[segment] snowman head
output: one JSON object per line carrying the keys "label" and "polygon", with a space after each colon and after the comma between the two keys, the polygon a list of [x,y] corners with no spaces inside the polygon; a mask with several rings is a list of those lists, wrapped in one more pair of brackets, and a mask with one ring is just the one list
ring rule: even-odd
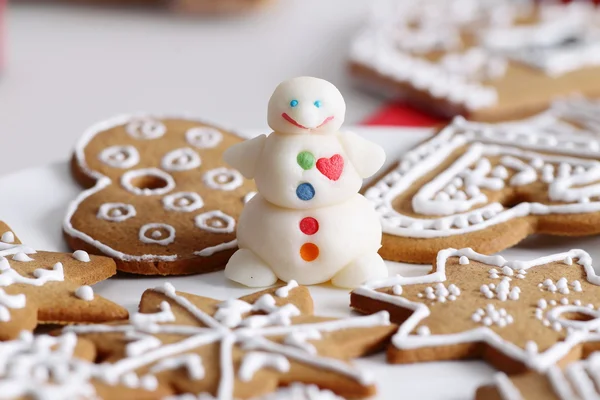
{"label": "snowman head", "polygon": [[339,90],[331,83],[321,79],[310,77],[298,77],[280,83],[275,90],[269,101],[268,110],[268,124],[275,132],[285,134],[327,134],[336,133],[342,125],[345,115],[345,102]]}

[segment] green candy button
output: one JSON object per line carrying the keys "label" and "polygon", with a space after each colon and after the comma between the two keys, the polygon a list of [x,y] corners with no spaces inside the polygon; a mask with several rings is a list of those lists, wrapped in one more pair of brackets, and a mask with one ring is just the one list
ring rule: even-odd
{"label": "green candy button", "polygon": [[307,151],[302,151],[304,152],[299,153],[297,157],[297,162],[304,170],[308,170],[312,168],[314,166],[315,162],[315,158],[312,153],[311,153]]}

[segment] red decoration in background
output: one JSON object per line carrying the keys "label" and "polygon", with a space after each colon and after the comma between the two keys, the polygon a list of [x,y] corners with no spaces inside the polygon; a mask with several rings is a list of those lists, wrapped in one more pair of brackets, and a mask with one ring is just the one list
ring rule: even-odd
{"label": "red decoration in background", "polygon": [[363,125],[376,126],[393,126],[416,127],[430,127],[448,122],[448,121],[428,114],[413,107],[405,103],[397,102],[393,102],[385,105],[379,110],[362,122]]}

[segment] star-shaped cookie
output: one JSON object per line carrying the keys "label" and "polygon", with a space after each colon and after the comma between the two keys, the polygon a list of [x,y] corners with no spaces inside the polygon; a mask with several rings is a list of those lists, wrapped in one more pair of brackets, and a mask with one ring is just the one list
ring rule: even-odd
{"label": "star-shaped cookie", "polygon": [[483,254],[492,254],[514,245],[534,233],[564,236],[580,236],[600,234],[600,187],[597,183],[600,173],[600,144],[598,140],[600,103],[583,99],[572,99],[556,103],[551,110],[526,120],[500,124],[476,123],[457,118],[437,134],[402,156],[400,160],[365,192],[365,197],[371,201],[379,214],[383,230],[381,256],[388,260],[416,263],[429,263],[440,249],[470,247]]}
{"label": "star-shaped cookie", "polygon": [[260,396],[295,382],[313,384],[344,396],[363,397],[376,393],[372,377],[351,365],[348,360],[380,349],[395,330],[386,311],[369,316],[340,319],[324,318],[313,315],[313,303],[307,288],[298,285],[292,281],[288,285],[259,292],[241,298],[222,301],[179,292],[170,284],[148,290],[143,294],[138,313],[131,316],[129,322],[105,325],[71,326],[65,329],[95,343],[104,363],[104,382],[113,383],[127,379],[138,382],[144,377],[155,376],[160,387],[167,388],[178,394],[212,396],[224,400]]}
{"label": "star-shaped cookie", "polygon": [[22,243],[19,239],[5,223],[0,221],[0,340],[16,338],[22,330],[32,330],[40,323],[68,324],[73,323],[95,323],[126,319],[128,314],[124,308],[99,296],[95,296],[90,285],[106,279],[115,274],[116,270],[114,261],[106,257],[90,256],[81,250],[72,254],[36,251]]}
{"label": "star-shaped cookie", "polygon": [[597,332],[600,325],[600,278],[593,270],[591,257],[583,250],[573,250],[528,261],[508,261],[500,256],[485,256],[468,249],[446,249],[438,253],[432,274],[418,277],[394,277],[383,281],[369,283],[351,293],[351,307],[363,313],[389,311],[392,321],[401,324],[388,350],[388,360],[392,363],[408,363],[439,360],[452,360],[476,358],[484,359],[501,371],[511,374],[532,370],[544,371],[556,363],[563,363],[580,358],[600,348],[600,337]]}

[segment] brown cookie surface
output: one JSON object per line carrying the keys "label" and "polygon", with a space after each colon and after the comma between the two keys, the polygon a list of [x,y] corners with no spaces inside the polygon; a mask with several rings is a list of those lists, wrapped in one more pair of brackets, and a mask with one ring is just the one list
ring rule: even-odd
{"label": "brown cookie surface", "polygon": [[237,218],[254,187],[253,183],[244,179],[238,171],[226,167],[221,161],[222,152],[228,147],[242,140],[234,134],[192,119],[145,116],[121,116],[93,126],[85,133],[77,147],[72,162],[73,175],[84,187],[92,187],[85,191],[71,204],[63,225],[66,239],[71,247],[112,257],[121,271],[151,275],[176,275],[209,272],[223,268],[236,247],[235,228]]}
{"label": "brown cookie surface", "polygon": [[493,384],[478,388],[474,400],[518,399],[525,400],[562,400],[571,399],[575,400],[596,399],[600,394],[600,358],[599,353],[593,353],[585,360],[572,363],[562,369],[556,366],[552,367],[544,373],[531,373],[509,377],[502,373],[496,375]]}
{"label": "brown cookie surface", "polygon": [[94,295],[92,287],[87,286],[106,279],[115,274],[116,270],[114,261],[109,258],[89,255],[81,250],[72,254],[36,251],[22,243],[19,239],[5,223],[0,221],[0,340],[14,339],[24,330],[32,331],[39,323],[69,324],[76,323],[95,323],[126,319],[128,314],[124,308],[102,297]]}
{"label": "brown cookie surface", "polygon": [[445,116],[464,115],[474,120],[496,121],[523,117],[543,110],[556,98],[578,93],[594,96],[600,95],[600,63],[596,56],[599,46],[596,21],[600,13],[591,2],[574,2],[568,5],[558,3],[498,1],[491,2],[474,0],[467,5],[457,0],[445,1],[426,0],[415,2],[387,2],[387,8],[381,5],[373,11],[374,16],[354,41],[350,61],[350,72],[367,86],[387,95],[401,96],[412,104]]}
{"label": "brown cookie surface", "polygon": [[388,350],[388,362],[397,363],[468,359],[484,359],[498,369],[509,374],[521,373],[530,370],[544,371],[556,364],[562,365],[581,358],[600,348],[595,328],[599,305],[600,279],[593,270],[591,257],[581,249],[525,261],[509,261],[500,256],[485,256],[468,249],[447,249],[439,252],[432,274],[418,277],[396,277],[365,285],[351,293],[351,306],[358,311],[365,313],[388,311],[392,321],[401,324]]}
{"label": "brown cookie surface", "polygon": [[389,323],[387,313],[336,320],[313,315],[313,303],[307,288],[291,283],[285,286],[266,290],[237,299],[222,301],[179,292],[170,284],[146,291],[142,297],[138,313],[131,316],[129,323],[104,325],[70,326],[66,330],[94,343],[105,364],[105,373],[118,382],[124,375],[155,376],[160,386],[179,394],[210,395],[220,398],[253,398],[275,391],[279,387],[295,383],[313,384],[346,397],[365,397],[375,393],[375,387],[371,376],[353,366],[349,360],[381,349],[396,328]]}
{"label": "brown cookie surface", "polygon": [[492,124],[469,122],[459,117],[433,137],[407,153],[365,192],[365,197],[373,202],[380,217],[384,233],[380,253],[384,259],[417,263],[429,263],[441,249],[450,247],[457,248],[470,247],[479,252],[489,254],[511,247],[529,235],[536,233],[566,236],[594,235],[600,233],[600,191],[597,182],[600,178],[600,143],[597,139],[599,103],[583,99],[574,99],[557,103],[548,111],[526,120],[500,124]]}

